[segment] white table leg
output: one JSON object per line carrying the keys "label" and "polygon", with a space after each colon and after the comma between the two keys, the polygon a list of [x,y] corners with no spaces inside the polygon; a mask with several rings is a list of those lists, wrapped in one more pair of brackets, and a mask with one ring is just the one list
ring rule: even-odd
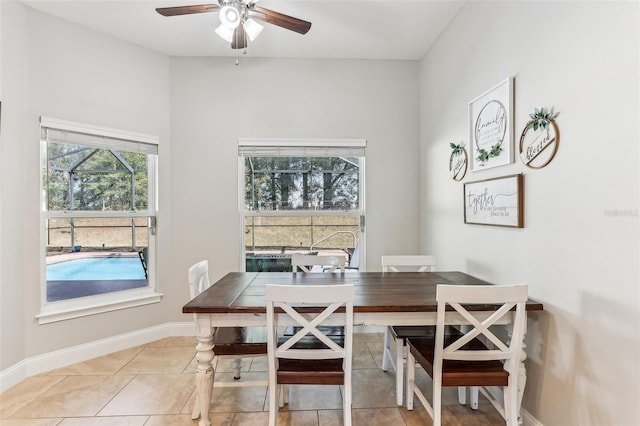
{"label": "white table leg", "polygon": [[518,418],[518,424],[522,424],[523,420],[521,414],[521,408],[523,397],[525,387],[527,379],[527,374],[525,365],[525,361],[527,357],[526,350],[526,345],[523,341],[521,356],[518,370],[517,383],[517,396]]}
{"label": "white table leg", "polygon": [[196,359],[198,363],[196,373],[196,393],[197,391],[196,407],[194,407],[193,417],[197,418],[198,413],[200,418],[199,426],[211,426],[209,415],[209,411],[213,387],[214,374],[215,374],[212,363],[213,357],[212,328],[208,317],[203,315],[198,317],[197,324],[197,340],[196,351],[197,349]]}
{"label": "white table leg", "polygon": [[[525,338],[527,330],[527,324],[526,315],[525,313],[524,328],[522,336],[523,341],[520,355],[520,359],[516,366],[517,370],[516,384],[517,396],[517,403],[516,401],[518,425],[522,425],[523,421],[521,414],[521,408],[527,377],[525,362],[527,358]],[[509,338],[511,338],[513,331],[513,315],[512,320],[508,327],[507,327]],[[507,394],[505,393],[504,407],[505,415],[508,415],[508,407]]]}

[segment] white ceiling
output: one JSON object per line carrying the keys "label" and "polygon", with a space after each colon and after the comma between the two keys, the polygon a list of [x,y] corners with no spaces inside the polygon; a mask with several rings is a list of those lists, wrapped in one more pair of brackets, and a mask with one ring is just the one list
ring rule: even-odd
{"label": "white ceiling", "polygon": [[[260,6],[312,22],[311,31],[303,35],[268,24],[255,41],[248,44],[247,57],[390,59],[418,60],[422,57],[464,4],[465,1],[441,0],[260,0]],[[22,0],[23,3],[35,9],[165,54],[175,56],[236,56],[237,52],[214,32],[219,23],[217,12],[168,17],[160,16],[154,8],[182,5],[216,3],[216,0],[63,0]]]}

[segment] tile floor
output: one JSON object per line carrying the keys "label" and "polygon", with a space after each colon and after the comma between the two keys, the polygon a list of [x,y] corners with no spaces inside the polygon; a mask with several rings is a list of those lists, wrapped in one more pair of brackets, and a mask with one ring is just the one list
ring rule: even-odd
{"label": "tile floor", "polygon": [[[190,416],[194,401],[195,378],[194,337],[171,337],[31,377],[0,394],[0,426],[159,426],[198,425]],[[431,419],[417,401],[415,410],[411,412],[395,404],[394,385],[394,371],[382,372],[379,367],[382,357],[382,335],[377,333],[359,333],[354,337],[353,406],[353,425],[392,425],[396,426],[431,425]],[[326,426],[342,424],[341,396],[339,387],[327,386],[292,386],[289,403],[279,414],[279,424],[291,426]],[[211,418],[213,426],[267,425],[266,387],[247,387],[243,388],[214,388]],[[449,426],[460,425],[504,425],[504,421],[493,407],[484,400],[477,412],[457,403],[457,389],[448,389],[444,396],[443,424]],[[243,377],[258,376],[265,377],[266,359],[246,359]],[[229,362],[220,362],[216,380],[233,380]],[[419,377],[425,389],[430,382],[423,372]]]}

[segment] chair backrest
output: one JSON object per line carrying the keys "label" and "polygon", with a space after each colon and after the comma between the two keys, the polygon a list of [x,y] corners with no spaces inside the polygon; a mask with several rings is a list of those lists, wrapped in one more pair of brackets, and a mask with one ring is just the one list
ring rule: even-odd
{"label": "chair backrest", "polygon": [[[353,334],[353,304],[355,293],[353,285],[265,285],[265,297],[267,309],[267,325],[269,364],[270,369],[276,369],[275,358],[302,359],[332,359],[343,358],[343,365],[344,371],[351,371],[352,344]],[[339,325],[344,327],[344,337],[342,345],[329,337],[322,331],[327,329],[327,321],[332,326]],[[292,321],[298,331],[294,334],[282,336],[278,345],[278,330],[280,324],[291,325]],[[310,335],[317,339],[325,345],[305,345],[304,338]],[[305,312],[309,306],[320,307],[321,313],[313,313]],[[278,314],[283,311],[287,321],[281,321],[276,313],[276,309]],[[337,312],[343,305],[345,312]]]}
{"label": "chair backrest", "polygon": [[430,255],[382,255],[381,261],[383,272],[403,272],[407,271],[418,272],[431,272],[435,271],[437,262],[436,261],[436,256]]}
{"label": "chair backrest", "polygon": [[188,281],[190,289],[190,294],[191,298],[198,296],[201,292],[205,290],[211,286],[211,284],[208,273],[208,260],[203,260],[191,266],[188,270]]}
{"label": "chair backrest", "polygon": [[[451,285],[438,285],[436,290],[437,310],[436,335],[436,344],[434,354],[434,373],[441,370],[443,360],[485,361],[492,360],[505,360],[504,369],[514,374],[520,359],[526,321],[525,311],[529,288],[525,285],[508,286],[486,285],[471,285],[467,286]],[[455,314],[462,316],[469,324],[461,337],[448,341],[448,345],[444,348],[444,331],[446,316]],[[510,339],[504,342],[494,334],[490,327],[497,324],[503,324],[506,316],[513,316],[511,323],[512,327]],[[480,312],[466,309],[472,305],[488,305],[497,305],[496,311],[487,317]],[[463,349],[464,345],[479,337],[488,346],[484,349],[472,350]],[[451,306],[455,310],[446,312],[447,305]]]}
{"label": "chair backrest", "polygon": [[335,256],[325,255],[315,255],[293,254],[291,262],[293,272],[297,272],[300,270],[307,273],[311,272],[314,266],[320,266],[322,272],[334,272],[339,269],[341,273],[344,272],[346,263],[346,257],[339,255]]}

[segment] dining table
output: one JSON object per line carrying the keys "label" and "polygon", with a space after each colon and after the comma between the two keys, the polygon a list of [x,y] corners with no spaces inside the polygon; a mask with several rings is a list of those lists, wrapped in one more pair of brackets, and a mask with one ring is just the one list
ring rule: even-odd
{"label": "dining table", "polygon": [[[266,305],[264,296],[265,284],[295,285],[330,285],[353,284],[355,288],[354,313],[354,326],[367,326],[435,325],[437,308],[436,289],[439,284],[456,285],[488,285],[493,284],[461,271],[425,272],[363,272],[350,271],[339,273],[267,272],[230,272],[183,306],[182,312],[196,315],[196,383],[200,415],[199,426],[211,426],[209,415],[214,376],[212,335],[216,327],[266,326]],[[524,364],[526,354],[523,349],[518,374],[518,405],[520,406],[526,382],[526,370]],[[468,308],[488,317],[497,309],[499,305],[484,304],[469,306]],[[543,303],[530,298],[526,305],[526,312],[543,311]],[[463,325],[467,321],[462,317],[453,313],[446,318],[449,324]],[[305,306],[300,308],[307,312],[322,311],[319,307]],[[502,323],[509,327],[511,316],[507,315]]]}

